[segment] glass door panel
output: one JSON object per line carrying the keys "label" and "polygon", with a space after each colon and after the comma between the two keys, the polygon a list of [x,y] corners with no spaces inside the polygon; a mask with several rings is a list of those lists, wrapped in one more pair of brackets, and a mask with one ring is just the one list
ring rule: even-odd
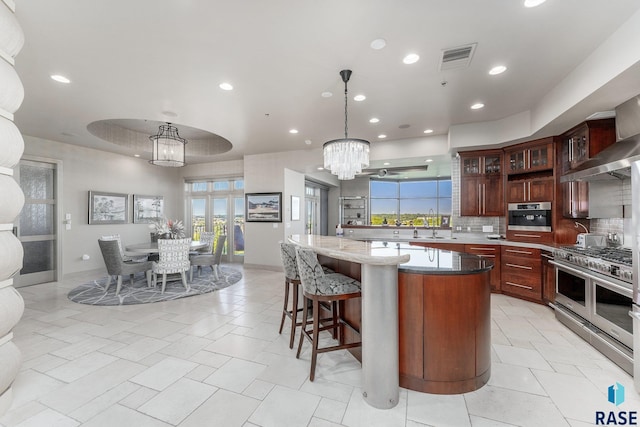
{"label": "glass door panel", "polygon": [[200,234],[204,231],[206,231],[206,198],[191,198],[191,222],[192,226],[191,233],[192,240],[200,240]]}
{"label": "glass door panel", "polygon": [[244,210],[245,202],[244,197],[234,197],[234,219],[233,240],[234,244],[233,251],[233,256],[236,257],[241,256],[239,257],[244,257],[244,222],[245,224]]}
{"label": "glass door panel", "polygon": [[[215,197],[211,199],[211,219],[212,229],[215,234],[215,242],[217,245],[217,236],[222,235],[227,235],[227,243],[231,238],[228,233],[228,197]],[[223,255],[227,255],[229,245],[225,242],[225,247],[223,251]]]}
{"label": "glass door panel", "polygon": [[55,164],[23,160],[16,171],[15,178],[19,183],[25,197],[25,204],[17,220],[16,235],[22,243],[24,252],[23,267],[14,280],[16,286],[24,286],[55,281],[57,274],[57,257],[56,200],[55,190],[57,169]]}

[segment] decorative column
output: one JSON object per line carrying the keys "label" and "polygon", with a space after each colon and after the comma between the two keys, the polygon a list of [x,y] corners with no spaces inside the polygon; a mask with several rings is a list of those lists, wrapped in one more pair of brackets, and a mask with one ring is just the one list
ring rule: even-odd
{"label": "decorative column", "polygon": [[12,276],[22,268],[23,252],[22,245],[13,233],[13,225],[24,204],[24,195],[13,177],[13,169],[18,164],[24,150],[24,142],[21,134],[13,122],[15,112],[22,103],[24,96],[23,86],[14,68],[14,58],[22,48],[24,43],[24,35],[15,16],[15,5],[13,0],[0,0],[0,201],[0,276],[0,415],[4,414],[11,406],[12,396],[12,384],[18,373],[21,361],[20,351],[12,341],[13,335],[12,331],[24,313],[24,301],[13,285]]}

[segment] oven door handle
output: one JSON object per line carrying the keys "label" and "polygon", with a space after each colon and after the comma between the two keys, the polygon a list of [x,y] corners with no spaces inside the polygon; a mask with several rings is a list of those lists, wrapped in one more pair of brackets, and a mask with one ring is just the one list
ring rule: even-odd
{"label": "oven door handle", "polygon": [[578,270],[564,264],[559,263],[553,260],[549,260],[549,263],[559,268],[564,270],[575,274],[578,275],[583,278],[589,278],[585,272],[580,270]]}
{"label": "oven door handle", "polygon": [[633,293],[632,289],[625,287],[607,280],[596,277],[592,279],[595,285],[604,285],[602,286],[609,289],[609,290],[625,296],[632,297],[632,293]]}

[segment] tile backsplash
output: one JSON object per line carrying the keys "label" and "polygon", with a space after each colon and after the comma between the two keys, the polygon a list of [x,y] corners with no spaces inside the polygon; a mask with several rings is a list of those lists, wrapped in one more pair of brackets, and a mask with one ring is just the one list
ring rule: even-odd
{"label": "tile backsplash", "polygon": [[590,222],[590,232],[594,233],[607,235],[610,233],[614,233],[622,237],[621,245],[625,246],[629,246],[631,241],[632,226],[630,217],[631,195],[631,179],[626,179],[622,181],[622,187],[621,202],[623,206],[623,210],[622,210],[624,218],[604,218],[592,219]]}

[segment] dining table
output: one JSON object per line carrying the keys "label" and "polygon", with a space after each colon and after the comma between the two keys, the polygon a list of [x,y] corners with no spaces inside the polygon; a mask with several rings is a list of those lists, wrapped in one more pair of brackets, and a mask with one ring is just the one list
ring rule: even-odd
{"label": "dining table", "polygon": [[[148,254],[154,254],[159,253],[158,245],[157,241],[155,242],[147,242],[128,245],[125,247],[126,251],[135,253]],[[193,240],[190,246],[190,251],[196,251],[207,247],[207,243],[202,242]]]}

